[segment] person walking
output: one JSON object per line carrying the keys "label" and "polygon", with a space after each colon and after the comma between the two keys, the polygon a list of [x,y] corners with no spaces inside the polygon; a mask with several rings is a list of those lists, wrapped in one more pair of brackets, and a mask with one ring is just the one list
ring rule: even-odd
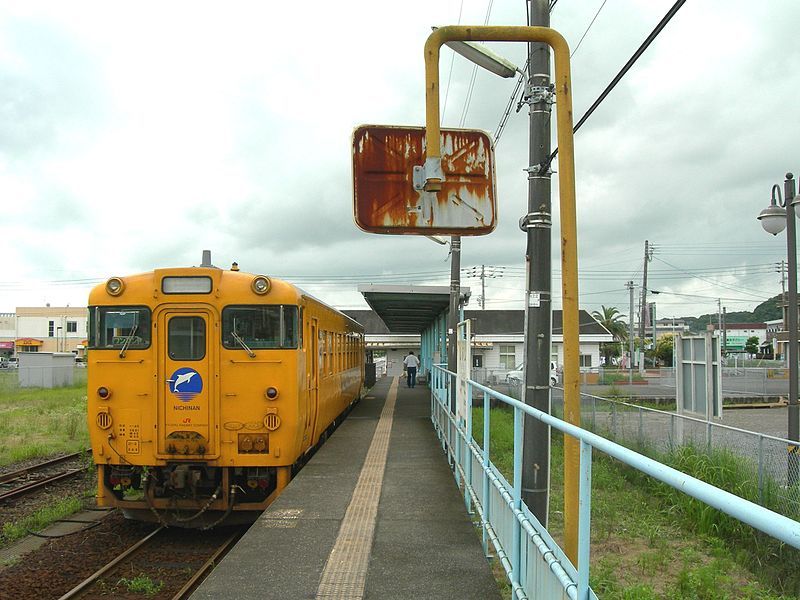
{"label": "person walking", "polygon": [[403,363],[406,368],[407,374],[407,387],[414,388],[416,383],[416,375],[420,362],[413,352],[409,352],[409,354],[404,358]]}

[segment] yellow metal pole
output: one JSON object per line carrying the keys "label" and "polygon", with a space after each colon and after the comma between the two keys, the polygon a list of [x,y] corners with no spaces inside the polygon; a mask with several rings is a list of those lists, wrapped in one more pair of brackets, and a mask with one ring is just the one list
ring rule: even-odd
{"label": "yellow metal pole", "polygon": [[[441,160],[439,110],[439,50],[442,44],[451,41],[511,41],[547,43],[554,51],[557,118],[557,135],[559,154],[559,191],[561,230],[563,336],[564,342],[564,417],[567,422],[580,426],[579,341],[578,273],[577,252],[577,223],[571,83],[568,45],[559,33],[550,28],[519,26],[446,26],[433,31],[425,45],[426,79],[426,163]],[[564,524],[565,552],[572,562],[577,565],[579,474],[579,442],[565,435],[564,446]],[[426,183],[426,189],[433,191],[441,189],[441,180],[431,178]]]}

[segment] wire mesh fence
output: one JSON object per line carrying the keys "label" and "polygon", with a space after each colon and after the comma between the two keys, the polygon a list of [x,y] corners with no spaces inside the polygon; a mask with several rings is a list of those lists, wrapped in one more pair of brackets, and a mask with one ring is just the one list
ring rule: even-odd
{"label": "wire mesh fence", "polygon": [[[622,401],[581,393],[581,421],[584,428],[639,452],[680,468],[681,452],[691,448],[692,453],[710,456],[709,476],[695,475],[709,483],[722,487],[719,483],[727,481],[736,488],[729,491],[796,520],[800,518],[800,458],[797,445],[786,439],[746,430],[671,412],[640,406]],[[563,419],[563,398],[553,394],[551,411],[554,416]],[[521,384],[510,386],[510,397],[521,399]]]}

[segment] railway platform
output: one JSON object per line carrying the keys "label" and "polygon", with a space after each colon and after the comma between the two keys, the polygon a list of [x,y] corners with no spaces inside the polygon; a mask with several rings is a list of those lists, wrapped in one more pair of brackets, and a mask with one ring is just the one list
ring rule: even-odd
{"label": "railway platform", "polygon": [[409,390],[399,378],[382,378],[278,498],[192,595],[192,600],[231,599],[378,598],[384,600],[418,598],[499,600],[500,594],[488,561],[484,558],[480,535],[474,528],[430,420],[430,391],[422,385]]}

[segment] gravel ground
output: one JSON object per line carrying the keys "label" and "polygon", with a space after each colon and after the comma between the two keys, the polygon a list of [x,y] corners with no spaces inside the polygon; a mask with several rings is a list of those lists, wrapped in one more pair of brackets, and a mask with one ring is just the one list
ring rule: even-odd
{"label": "gravel ground", "polygon": [[0,571],[0,589],[4,598],[13,598],[17,600],[58,598],[105,564],[116,554],[120,553],[154,529],[155,525],[128,521],[117,513],[112,513],[98,526],[87,531],[62,538],[51,540],[37,550],[25,556],[21,562]]}
{"label": "gravel ground", "polygon": [[[7,500],[0,503],[0,547],[7,542],[2,535],[2,528],[7,523],[18,522],[43,508],[50,506],[67,497],[91,497],[96,486],[96,477],[92,470],[81,475],[51,484],[41,489],[15,499]],[[40,463],[43,459],[39,459],[15,464],[6,468],[3,472],[10,472]],[[53,467],[55,473],[69,468],[74,468],[84,464],[81,460],[64,463]],[[91,500],[87,500],[87,504],[93,504]]]}

